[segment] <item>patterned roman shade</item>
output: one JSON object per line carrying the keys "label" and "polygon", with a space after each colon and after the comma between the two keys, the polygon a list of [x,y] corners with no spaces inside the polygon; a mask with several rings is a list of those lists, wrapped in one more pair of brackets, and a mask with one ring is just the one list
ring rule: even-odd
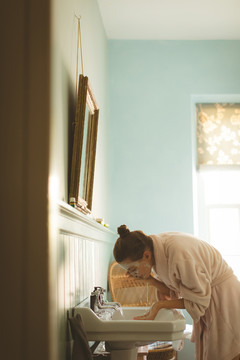
{"label": "patterned roman shade", "polygon": [[240,165],[240,103],[198,103],[196,106],[197,128],[197,145],[198,165]]}

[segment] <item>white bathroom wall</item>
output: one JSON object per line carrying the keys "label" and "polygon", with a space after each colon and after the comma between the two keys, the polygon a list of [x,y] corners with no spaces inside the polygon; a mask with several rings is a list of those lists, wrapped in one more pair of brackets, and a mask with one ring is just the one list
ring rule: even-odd
{"label": "white bathroom wall", "polygon": [[83,74],[88,77],[94,94],[100,110],[99,117],[93,200],[93,212],[96,217],[104,218],[108,222],[109,205],[108,166],[108,157],[107,136],[108,132],[107,75],[107,40],[96,0],[52,0],[51,23],[51,108],[50,141],[49,194],[49,242],[50,264],[49,268],[50,308],[52,344],[56,344],[53,357],[60,360],[70,359],[71,349],[67,321],[67,312],[80,302],[89,295],[94,286],[107,287],[107,276],[108,266],[112,251],[113,233],[89,218],[68,206],[69,171],[71,166],[72,138],[72,131],[75,118],[76,94],[76,78],[82,71],[79,52],[78,74],[76,74],[77,52],[78,17],[80,17],[83,61]]}
{"label": "white bathroom wall", "polygon": [[111,258],[112,248],[112,244],[115,234],[111,231],[71,207],[62,201],[59,206],[58,228],[59,226],[57,253],[57,264],[58,268],[57,283],[57,310],[58,323],[57,326],[59,334],[58,339],[58,360],[71,360],[71,337],[68,331],[67,315],[72,316],[72,309],[83,300],[89,297],[91,292],[95,286],[100,286],[107,289],[108,267]]}

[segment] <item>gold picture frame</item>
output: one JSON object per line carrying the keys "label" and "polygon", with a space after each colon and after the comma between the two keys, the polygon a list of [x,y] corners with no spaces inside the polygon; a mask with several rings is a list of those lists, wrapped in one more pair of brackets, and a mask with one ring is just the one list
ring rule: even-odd
{"label": "gold picture frame", "polygon": [[73,146],[70,181],[69,202],[84,213],[90,212],[92,208],[92,201],[96,152],[99,109],[94,96],[87,76],[79,75],[77,103],[75,116]]}

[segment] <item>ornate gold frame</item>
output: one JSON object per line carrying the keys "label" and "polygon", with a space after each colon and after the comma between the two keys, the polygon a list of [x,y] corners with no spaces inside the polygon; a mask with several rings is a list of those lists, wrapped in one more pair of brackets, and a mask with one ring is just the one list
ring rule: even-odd
{"label": "ornate gold frame", "polygon": [[[92,206],[93,187],[96,151],[99,110],[89,82],[88,77],[81,75],[79,77],[78,93],[76,110],[74,128],[73,151],[72,156],[71,173],[70,182],[69,203],[73,204],[74,203],[75,207],[85,213],[91,212]],[[82,190],[80,194],[80,185]]]}

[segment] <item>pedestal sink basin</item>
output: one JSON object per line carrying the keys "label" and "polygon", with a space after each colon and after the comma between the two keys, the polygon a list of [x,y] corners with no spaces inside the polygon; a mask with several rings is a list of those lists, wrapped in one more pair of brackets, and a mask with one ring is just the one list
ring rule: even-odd
{"label": "pedestal sink basin", "polygon": [[112,318],[107,320],[98,317],[90,308],[79,305],[74,308],[74,314],[80,314],[82,318],[87,335],[88,341],[106,341],[111,351],[111,360],[133,360],[137,359],[137,347],[157,341],[169,341],[182,340],[184,336],[184,332],[186,324],[184,316],[178,310],[173,310],[161,309],[157,316],[157,320],[133,320],[134,317],[141,315],[147,312],[148,308],[144,307],[128,307],[113,311],[108,318]]}

